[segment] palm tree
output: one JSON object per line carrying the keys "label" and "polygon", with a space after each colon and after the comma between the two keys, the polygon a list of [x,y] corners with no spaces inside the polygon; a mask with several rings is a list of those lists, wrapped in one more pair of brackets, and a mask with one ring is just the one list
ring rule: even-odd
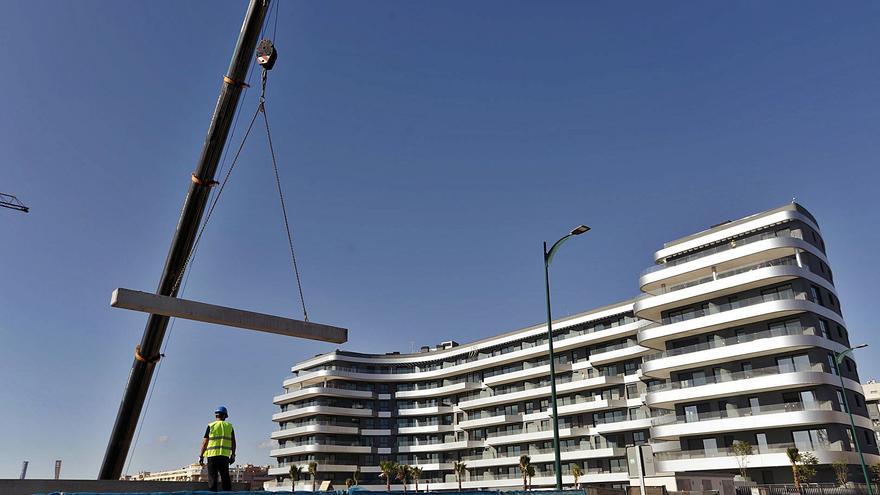
{"label": "palm tree", "polygon": [[791,464],[792,471],[794,484],[797,491],[800,491],[800,479],[799,472],[797,464],[800,459],[800,455],[799,450],[795,447],[790,447],[786,450],[786,454]]}
{"label": "palm tree", "polygon": [[301,466],[291,465],[289,469],[289,473],[291,478],[291,491],[294,491],[295,482],[299,481],[302,475],[303,471],[303,467]]}
{"label": "palm tree", "polygon": [[524,454],[519,457],[519,467],[523,480],[523,489],[524,491],[528,489],[527,482],[527,470],[530,463],[530,456]]}
{"label": "palm tree", "polygon": [[380,477],[384,478],[386,483],[386,491],[390,491],[390,485],[393,474],[396,470],[396,462],[388,460],[384,460],[379,463],[380,471]]}
{"label": "palm tree", "polygon": [[411,469],[409,465],[403,464],[398,464],[396,467],[396,479],[402,482],[404,494],[407,492],[407,484],[411,473]]}
{"label": "palm tree", "polygon": [[575,489],[579,489],[579,479],[583,474],[582,470],[578,464],[571,464],[571,472],[574,478]]}
{"label": "palm tree", "polygon": [[354,480],[351,478],[347,478],[345,481],[345,485],[347,489],[350,489],[354,484]]}
{"label": "palm tree", "polygon": [[312,478],[312,484],[313,492],[317,491],[317,485],[318,463],[311,460],[308,465],[308,471]]}
{"label": "palm tree", "polygon": [[462,479],[464,475],[467,471],[465,463],[459,461],[455,461],[453,465],[454,471],[458,484],[459,491],[463,490],[462,489]]}
{"label": "palm tree", "polygon": [[528,484],[528,489],[531,490],[532,486],[532,479],[535,475],[536,474],[535,470],[535,466],[531,464],[529,464],[527,468]]}
{"label": "palm tree", "polygon": [[415,492],[418,493],[419,487],[418,488],[418,483],[423,471],[423,468],[419,467],[412,467],[411,470],[411,474],[413,482],[414,480],[415,486]]}

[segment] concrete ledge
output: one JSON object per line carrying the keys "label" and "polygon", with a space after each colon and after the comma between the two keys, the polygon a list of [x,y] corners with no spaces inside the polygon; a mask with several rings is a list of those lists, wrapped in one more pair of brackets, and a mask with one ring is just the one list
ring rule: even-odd
{"label": "concrete ledge", "polygon": [[266,314],[242,310],[122,288],[113,290],[111,301],[112,307],[134,310],[148,313],[199,321],[289,336],[335,343],[345,343],[347,339],[347,329],[326,325],[285,318]]}

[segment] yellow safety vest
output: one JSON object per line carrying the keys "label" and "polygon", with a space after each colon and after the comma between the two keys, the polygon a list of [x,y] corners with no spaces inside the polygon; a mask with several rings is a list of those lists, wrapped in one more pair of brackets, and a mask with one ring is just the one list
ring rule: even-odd
{"label": "yellow safety vest", "polygon": [[208,425],[209,429],[208,442],[204,457],[211,457],[220,456],[231,457],[232,452],[233,427],[230,422],[222,421],[214,421]]}

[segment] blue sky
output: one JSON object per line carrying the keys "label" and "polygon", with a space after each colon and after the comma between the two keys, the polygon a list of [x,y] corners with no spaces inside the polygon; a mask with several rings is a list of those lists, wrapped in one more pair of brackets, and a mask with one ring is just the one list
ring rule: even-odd
{"label": "blue sky", "polygon": [[[880,104],[877,88],[880,5],[875,2],[482,2],[281,2],[277,38],[280,59],[270,77],[268,106],[311,319],[351,328],[348,348],[366,352],[405,351],[451,338],[463,342],[539,322],[544,318],[541,240],[553,240],[581,222],[594,231],[566,245],[554,262],[554,314],[561,316],[635,296],[638,275],[664,241],[797,199],[819,217],[852,339],[873,344],[858,355],[862,378],[880,377],[876,316],[877,201]],[[95,478],[146,316],[108,307],[115,286],[154,291],[243,14],[245,2],[80,2],[4,2],[0,19],[0,191],[18,195],[32,213],[0,212],[0,478],[16,477],[23,459],[31,460],[30,477],[51,477],[54,459],[64,459],[63,477]],[[176,322],[129,472],[176,467],[195,460],[202,430],[216,404],[228,405],[240,442],[239,461],[267,464],[272,401],[293,363],[335,346],[180,321]],[[259,132],[249,141],[198,251],[184,295],[188,298],[296,317],[299,307],[266,143]],[[245,95],[244,114],[254,111],[257,93]]]}

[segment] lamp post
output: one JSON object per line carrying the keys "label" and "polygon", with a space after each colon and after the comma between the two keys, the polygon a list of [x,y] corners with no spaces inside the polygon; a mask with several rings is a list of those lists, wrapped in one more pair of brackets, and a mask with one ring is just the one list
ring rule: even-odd
{"label": "lamp post", "polygon": [[873,495],[873,489],[862,451],[861,449],[857,431],[855,427],[853,415],[848,402],[847,396],[842,374],[840,369],[840,365],[846,355],[851,353],[856,349],[867,347],[869,344],[862,344],[838,353],[835,352],[835,370],[840,379],[841,387],[841,394],[843,397],[845,407],[849,417],[852,435],[856,449],[859,455],[861,465],[867,488],[868,495]]}
{"label": "lamp post", "polygon": [[555,360],[553,343],[552,320],[549,279],[549,266],[556,251],[563,243],[571,237],[585,233],[591,229],[585,225],[580,225],[574,229],[567,235],[556,241],[548,251],[546,242],[543,243],[543,249],[545,272],[545,281],[547,316],[547,329],[550,366],[551,394],[554,455],[554,466],[556,482],[556,490],[562,490],[561,462],[557,406]]}

